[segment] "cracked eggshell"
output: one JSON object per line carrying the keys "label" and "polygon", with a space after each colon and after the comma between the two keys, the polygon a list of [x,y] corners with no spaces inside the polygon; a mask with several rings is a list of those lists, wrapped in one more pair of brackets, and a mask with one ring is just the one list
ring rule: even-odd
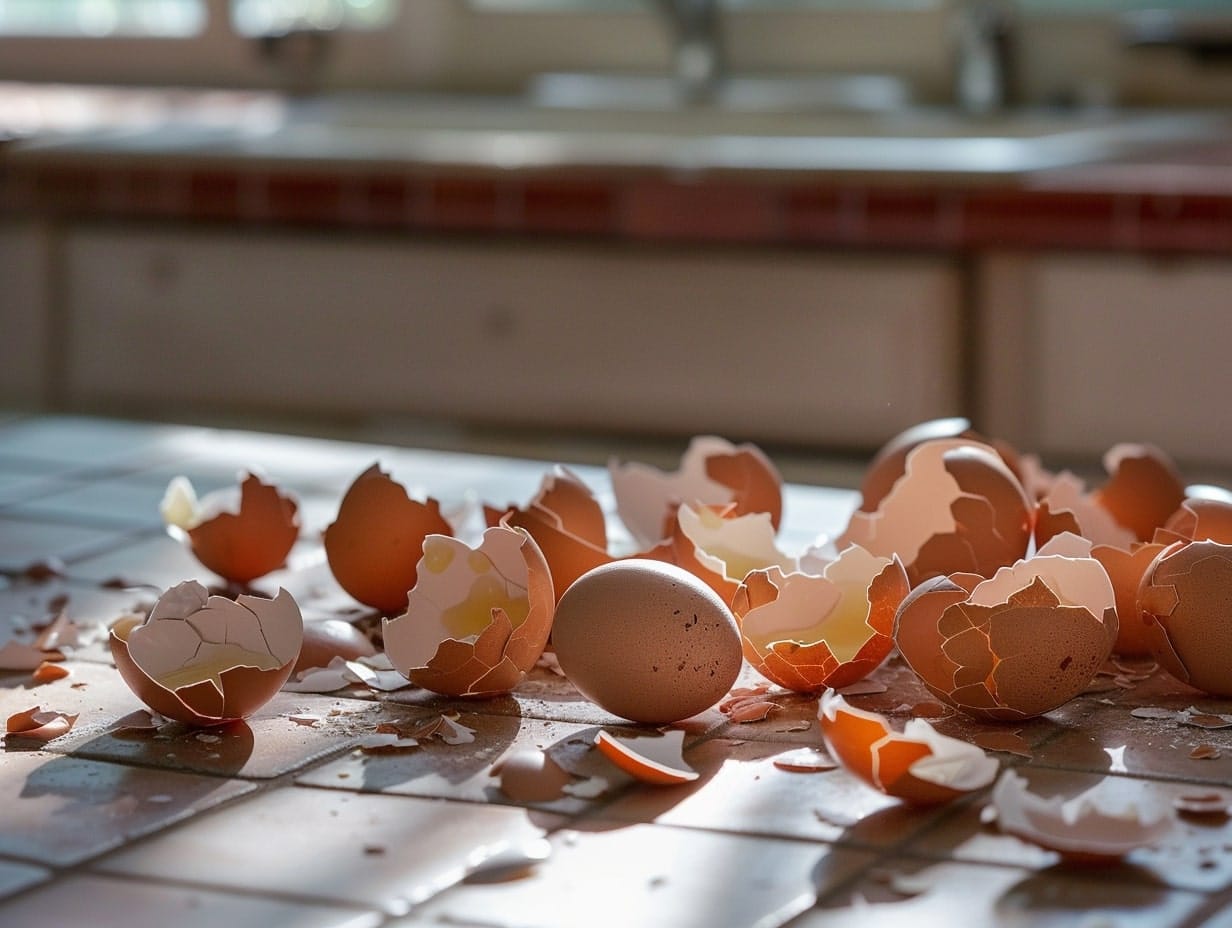
{"label": "cracked eggshell", "polygon": [[1155,534],[1154,540],[1165,546],[1179,540],[1188,541],[1210,540],[1223,544],[1232,544],[1232,502],[1220,499],[1188,498],[1181,505]]}
{"label": "cracked eggshell", "polygon": [[1176,542],[1159,553],[1144,574],[1138,599],[1146,619],[1146,633],[1153,656],[1170,673],[1179,680],[1214,695],[1232,698],[1232,624],[1229,620],[1228,605],[1232,600],[1232,546],[1212,541]]}
{"label": "cracked eggshell", "polygon": [[198,560],[207,568],[232,583],[245,584],[282,566],[299,535],[298,504],[294,498],[250,473],[242,475],[238,486],[213,492],[198,500],[190,481],[184,477],[176,477],[169,484],[160,507],[165,523],[183,537]]}
{"label": "cracked eggshell", "polygon": [[918,445],[907,455],[905,472],[873,513],[857,511],[837,543],[840,548],[856,543],[877,556],[900,557],[913,584],[960,571],[986,576],[1024,556],[1028,550],[1034,509],[1018,480],[992,447],[967,440],[931,440]]}
{"label": "cracked eggshell", "polygon": [[1114,652],[1125,657],[1139,657],[1151,655],[1152,651],[1147,619],[1138,603],[1138,594],[1143,576],[1155,558],[1167,545],[1153,542],[1132,545],[1129,550],[1107,545],[1094,545],[1090,555],[1103,565],[1113,586],[1118,620],[1118,629]]}
{"label": "cracked eggshell", "polygon": [[757,671],[773,682],[798,692],[813,693],[828,687],[838,689],[864,678],[883,662],[893,648],[893,624],[896,610],[909,591],[906,573],[898,559],[876,557],[854,545],[823,567],[823,573],[785,573],[777,567],[749,572],[732,602],[740,626],[745,657]]}
{"label": "cracked eggshell", "polygon": [[1147,444],[1117,444],[1104,455],[1103,464],[1110,476],[1107,482],[1092,494],[1093,501],[1111,514],[1117,523],[1134,534],[1138,541],[1150,541],[1156,529],[1162,526],[1184,501],[1185,490],[1174,463],[1162,450]]}
{"label": "cracked eggshell", "polygon": [[598,502],[583,481],[567,468],[558,465],[544,478],[535,498],[524,508],[509,507],[504,513],[485,506],[485,516],[489,526],[495,526],[503,520],[510,526],[525,529],[538,544],[551,570],[554,588],[559,598],[570,584],[588,570],[613,560],[607,549],[607,537],[605,517]]}
{"label": "cracked eggshell", "polygon": [[696,576],[676,566],[651,560],[629,559],[602,566],[582,576],[566,592],[559,602],[552,639],[562,671],[582,694],[613,714],[641,723],[665,724],[689,717],[714,706],[730,690],[742,666],[741,640],[734,618],[723,600]]}
{"label": "cracked eggshell", "polygon": [[609,461],[609,472],[619,515],[637,543],[645,549],[671,535],[674,510],[682,503],[723,506],[734,504],[736,514],[766,512],[777,531],[782,515],[782,479],[774,465],[760,449],[751,444],[734,445],[724,439],[712,436],[697,436],[690,442],[677,471],[668,473],[642,463]]}
{"label": "cracked eggshell", "polygon": [[1054,477],[1046,493],[1038,502],[1035,517],[1034,537],[1037,545],[1041,547],[1054,537],[1066,531],[1088,539],[1094,544],[1113,547],[1128,551],[1138,540],[1134,532],[1120,525],[1109,511],[1095,501],[1092,495],[1087,493],[1083,481],[1070,472],[1061,472]]}
{"label": "cracked eggshell", "polygon": [[1055,538],[1034,557],[1001,569],[988,581],[969,574],[934,579],[918,586],[901,604],[895,622],[895,641],[903,658],[931,692],[946,703],[976,718],[1011,721],[1037,716],[1063,704],[1086,687],[1111,653],[1118,629],[1113,586],[1103,566],[1089,555],[1090,543],[1068,533]]}
{"label": "cracked eggshell", "polygon": [[405,612],[382,623],[386,654],[396,669],[417,685],[444,695],[485,697],[506,693],[519,683],[541,655],[552,628],[555,599],[550,571],[539,547],[526,531],[502,525],[486,530],[477,549],[446,535],[429,535],[423,542],[416,583],[408,594]]}
{"label": "cracked eggshell", "polygon": [[831,754],[847,771],[872,787],[914,805],[934,805],[947,802],[992,783],[999,768],[999,762],[974,745],[941,734],[922,719],[908,720],[902,734],[894,733],[883,716],[852,707],[837,693],[830,691],[823,695],[819,707],[819,720],[824,739]]}
{"label": "cracked eggshell", "polygon": [[439,502],[430,498],[422,503],[411,499],[404,488],[375,464],[356,478],[342,499],[337,518],[324,532],[324,546],[329,566],[339,585],[358,601],[390,615],[404,609],[408,591],[416,585],[418,564],[424,539],[431,534],[452,535],[452,528],[441,512]]}
{"label": "cracked eggshell", "polygon": [[120,674],[133,692],[157,714],[192,725],[209,726],[248,717],[272,698],[290,676],[302,645],[303,621],[298,605],[287,591],[281,589],[273,600],[243,594],[235,600],[212,595],[197,581],[186,581],[164,592],[142,623],[116,623],[110,634],[111,651]]}
{"label": "cracked eggshell", "polygon": [[1132,798],[1117,796],[1118,778],[1106,778],[1091,789],[1068,800],[1059,796],[1046,799],[1030,791],[1025,778],[1008,769],[1001,776],[993,790],[992,800],[1000,830],[1056,852],[1072,862],[1094,864],[1115,862],[1135,849],[1159,843],[1175,829],[1175,816],[1167,805],[1138,796]]}

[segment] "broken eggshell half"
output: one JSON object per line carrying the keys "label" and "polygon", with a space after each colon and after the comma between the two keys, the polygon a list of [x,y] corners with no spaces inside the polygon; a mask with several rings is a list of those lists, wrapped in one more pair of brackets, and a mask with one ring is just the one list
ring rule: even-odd
{"label": "broken eggshell half", "polygon": [[170,589],[161,596],[144,621],[114,624],[110,636],[111,651],[120,674],[133,692],[149,707],[163,716],[195,726],[210,726],[247,717],[269,701],[289,678],[302,645],[303,621],[298,605],[289,593],[281,589],[274,599],[243,595],[234,600],[211,594],[197,581],[187,581]]}
{"label": "broken eggshell half", "polygon": [[893,624],[896,610],[909,591],[906,573],[898,559],[877,557],[852,544],[833,560],[805,559],[814,572],[785,572],[777,566],[748,573],[733,599],[733,610],[740,626],[745,657],[756,670],[771,681],[800,693],[814,693],[828,687],[839,689],[865,677],[883,662],[893,648]]}
{"label": "broken eggshell half", "polygon": [[382,623],[386,654],[396,669],[415,684],[444,695],[484,697],[507,693],[523,679],[543,652],[551,630],[556,602],[549,567],[534,539],[524,530],[503,525],[487,529],[477,549],[447,535],[429,535],[422,543],[416,583],[407,595],[405,612]]}
{"label": "broken eggshell half", "polygon": [[1133,850],[1158,843],[1175,828],[1175,818],[1171,809],[1163,803],[1150,801],[1140,795],[1129,797],[1117,795],[1117,778],[1107,777],[1094,787],[1068,800],[1060,796],[1045,798],[1030,791],[1026,779],[1008,769],[1001,776],[993,790],[992,799],[999,827],[1003,831],[1060,854],[1070,862],[1094,864],[1115,862]]}
{"label": "broken eggshell half", "polygon": [[1118,524],[1132,533],[1139,542],[1151,541],[1156,529],[1164,525],[1185,499],[1185,490],[1174,463],[1166,453],[1153,445],[1125,443],[1113,446],[1104,456],[1103,464],[1110,477],[1106,483],[1091,494],[1093,501],[1109,513]]}
{"label": "broken eggshell half", "polygon": [[899,556],[913,585],[937,576],[966,572],[987,576],[1027,554],[1034,508],[1018,480],[991,446],[963,439],[925,441],[907,454],[905,474],[896,481],[875,512],[856,511],[837,543],[839,549],[855,543],[879,557]]}
{"label": "broken eggshell half", "polygon": [[405,607],[407,593],[415,584],[424,539],[430,534],[451,535],[453,530],[441,512],[439,501],[430,498],[423,502],[412,499],[404,487],[374,464],[355,479],[342,499],[336,520],[324,531],[324,547],[329,567],[340,586],[358,601],[390,615]]}
{"label": "broken eggshell half", "polygon": [[624,737],[600,730],[596,735],[594,744],[605,757],[621,770],[640,781],[654,785],[676,785],[697,780],[701,775],[683,760],[683,746],[684,730],[674,729],[659,735],[644,735]]}
{"label": "broken eggshell half", "polygon": [[638,545],[643,548],[650,547],[670,535],[672,514],[681,503],[723,506],[734,503],[736,514],[765,512],[776,530],[782,515],[782,479],[772,462],[757,446],[750,444],[735,445],[716,436],[697,436],[692,439],[675,472],[666,472],[642,463],[609,461],[609,472],[619,515]]}
{"label": "broken eggshell half", "polygon": [[1146,618],[1145,633],[1153,656],[1172,675],[1183,682],[1214,695],[1232,697],[1232,624],[1229,620],[1228,603],[1232,596],[1232,546],[1212,541],[1180,542],[1170,545],[1160,552],[1146,570],[1139,589],[1138,602]]}
{"label": "broken eggshell half", "polygon": [[1034,557],[1001,569],[988,581],[967,573],[930,580],[914,589],[901,604],[895,622],[895,640],[903,658],[930,691],[947,704],[979,719],[1012,721],[1036,716],[1062,705],[1087,687],[1111,652],[1118,628],[1113,587],[1103,566],[1090,556],[1090,542],[1067,532],[1053,539]]}
{"label": "broken eggshell half", "polygon": [[824,739],[831,754],[847,771],[875,789],[914,805],[937,805],[986,786],[996,777],[1000,763],[976,746],[941,734],[923,719],[909,719],[900,735],[893,731],[883,716],[852,707],[837,693],[829,691],[822,696],[819,708],[819,720]]}
{"label": "broken eggshell half", "polygon": [[300,527],[297,502],[293,497],[251,473],[245,473],[237,485],[213,492],[199,500],[189,479],[181,475],[171,479],[160,505],[160,512],[170,532],[186,542],[195,556],[205,567],[232,583],[245,584],[282,566],[298,537]]}

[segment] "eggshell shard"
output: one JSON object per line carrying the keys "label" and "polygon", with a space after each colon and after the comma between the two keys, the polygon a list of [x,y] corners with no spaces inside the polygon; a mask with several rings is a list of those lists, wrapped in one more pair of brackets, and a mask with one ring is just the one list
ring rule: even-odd
{"label": "eggshell shard", "polygon": [[50,710],[43,710],[40,705],[17,713],[6,719],[6,739],[20,739],[45,743],[67,734],[73,727],[79,715]]}
{"label": "eggshell shard", "polygon": [[1090,540],[1095,544],[1127,550],[1138,541],[1134,532],[1119,524],[1110,512],[1098,503],[1086,491],[1084,483],[1072,473],[1062,472],[1055,477],[1046,494],[1037,504],[1034,533],[1037,546],[1043,546],[1052,538],[1064,532],[1070,532]]}
{"label": "eggshell shard", "polygon": [[1088,685],[1111,652],[1118,628],[1113,587],[1102,565],[1089,556],[1090,543],[1067,533],[1053,540],[1035,557],[1001,569],[988,581],[970,574],[938,578],[917,587],[901,604],[895,622],[895,641],[904,659],[930,691],[945,703],[977,718],[1012,721],[1036,716],[1064,704]]}
{"label": "eggshell shard", "polygon": [[641,736],[622,738],[602,730],[596,735],[595,744],[599,751],[620,769],[639,780],[654,785],[676,785],[696,780],[701,775],[685,763],[682,752],[684,731],[676,729],[659,736]]}
{"label": "eggshell shard", "polygon": [[820,727],[831,755],[849,772],[874,788],[914,805],[934,805],[947,802],[993,782],[999,768],[998,762],[973,745],[941,734],[925,721],[918,719],[908,721],[902,734],[895,733],[882,716],[852,707],[838,694],[831,691],[823,695],[819,708]]}
{"label": "eggshell shard", "polygon": [[1155,530],[1164,524],[1185,499],[1184,486],[1171,459],[1160,449],[1146,444],[1118,444],[1106,453],[1103,463],[1110,476],[1108,481],[1092,495],[1095,502],[1109,512],[1118,523],[1133,533],[1138,541],[1150,541]]}
{"label": "eggshell shard", "polygon": [[551,570],[554,588],[559,598],[570,584],[585,572],[613,560],[607,549],[607,536],[605,518],[599,503],[582,480],[565,467],[559,466],[545,476],[537,494],[526,508],[509,508],[504,513],[484,507],[490,527],[504,521],[511,526],[525,529],[538,544]]}
{"label": "eggshell shard", "polygon": [[1113,653],[1128,657],[1147,656],[1153,654],[1147,620],[1138,603],[1138,594],[1143,576],[1155,558],[1167,545],[1158,543],[1135,544],[1128,550],[1106,545],[1094,545],[1090,555],[1100,562],[1108,574],[1114,590],[1118,620],[1118,630]]}
{"label": "eggshell shard", "polygon": [[1232,544],[1232,502],[1220,499],[1187,498],[1162,527],[1155,532],[1154,541],[1166,545],[1179,540],[1190,541],[1213,541],[1223,544]]}
{"label": "eggshell shard", "polygon": [[383,622],[385,651],[395,668],[415,684],[445,695],[484,697],[508,692],[521,681],[542,653],[552,627],[555,599],[550,571],[540,549],[526,531],[505,526],[486,529],[479,547],[473,549],[455,538],[432,534],[423,541],[416,583],[407,596],[406,612]]}
{"label": "eggshell shard", "polygon": [[290,676],[300,650],[303,628],[301,612],[291,595],[282,589],[274,599],[242,595],[236,601],[212,595],[197,581],[186,581],[164,592],[142,624],[113,626],[110,636],[111,651],[119,672],[132,691],[158,714],[190,725],[209,726],[248,717],[272,698]]}
{"label": "eggshell shard", "polygon": [[898,559],[876,557],[854,545],[823,567],[823,574],[785,573],[777,567],[751,572],[746,576],[732,603],[740,626],[745,657],[755,669],[773,682],[798,692],[813,693],[828,687],[839,689],[864,678],[882,663],[893,647],[893,624],[896,610],[909,591],[906,573]]}
{"label": "eggshell shard", "polygon": [[1031,792],[1025,779],[1008,769],[1001,776],[993,790],[992,799],[1000,829],[1062,855],[1073,862],[1095,864],[1116,862],[1135,849],[1159,843],[1173,831],[1176,819],[1169,806],[1137,797],[1129,800],[1115,796],[1110,786],[1115,778],[1107,778],[1095,787],[1066,801],[1060,796],[1047,799]]}
{"label": "eggshell shard", "polygon": [[324,668],[336,657],[349,661],[362,657],[368,657],[377,653],[377,649],[368,638],[352,624],[340,619],[326,619],[305,623],[302,646],[293,670],[294,675],[312,668]]}
{"label": "eggshell shard", "polygon": [[675,472],[667,473],[645,464],[612,460],[608,465],[619,516],[642,548],[654,545],[669,535],[674,511],[681,503],[722,506],[735,503],[735,514],[766,512],[777,530],[781,518],[782,506],[781,477],[768,457],[753,444],[734,445],[724,439],[712,436],[698,436],[692,440]]}
{"label": "eggshell shard", "polygon": [[491,773],[499,778],[500,789],[509,798],[519,802],[548,802],[561,798],[564,794],[564,787],[573,781],[573,777],[544,752],[532,748],[512,751],[493,766]]}
{"label": "eggshell shard", "polygon": [[1146,571],[1140,588],[1138,601],[1147,620],[1145,628],[1152,655],[1170,673],[1183,682],[1214,695],[1232,696],[1232,624],[1229,620],[1228,604],[1232,599],[1232,546],[1212,541],[1176,542],[1161,551]]}
{"label": "eggshell shard", "polygon": [[976,441],[982,440],[978,434],[972,430],[970,421],[961,417],[954,417],[931,420],[912,426],[890,439],[875,455],[865,471],[860,486],[861,498],[860,511],[874,513],[882,501],[906,470],[906,460],[909,453],[924,442],[942,439],[966,439]]}
{"label": "eggshell shard", "polygon": [[232,583],[245,584],[282,566],[299,535],[298,505],[294,498],[250,473],[243,475],[238,487],[212,493],[198,501],[190,482],[184,477],[173,478],[159,508],[168,526],[183,531],[193,553],[205,567]]}
{"label": "eggshell shard", "polygon": [[741,639],[733,616],[719,596],[695,576],[674,565],[634,558],[602,566],[580,577],[559,601],[552,639],[562,671],[584,696],[616,715],[638,722],[664,724],[686,718],[713,706],[728,692],[742,667]]}
{"label": "eggshell shard", "polygon": [[913,585],[935,576],[967,571],[985,576],[1025,555],[1029,544],[1033,509],[1017,479],[991,447],[966,440],[935,440],[922,443],[907,455],[906,471],[873,513],[857,511],[837,543],[840,548],[856,543],[878,557],[900,556]]}
{"label": "eggshell shard", "polygon": [[354,480],[342,499],[337,518],[324,532],[324,546],[330,568],[339,585],[358,601],[390,615],[405,608],[407,593],[416,585],[418,564],[424,539],[430,534],[451,535],[453,529],[441,513],[440,504],[434,498],[422,503],[410,498],[405,489],[375,464]]}

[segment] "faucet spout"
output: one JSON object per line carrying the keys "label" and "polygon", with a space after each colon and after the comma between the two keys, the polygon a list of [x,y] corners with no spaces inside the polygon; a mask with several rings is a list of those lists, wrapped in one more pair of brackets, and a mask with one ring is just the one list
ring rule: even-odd
{"label": "faucet spout", "polygon": [[954,19],[955,49],[955,98],[960,109],[972,115],[986,115],[1000,110],[1013,101],[1013,14],[1009,0],[959,0]]}
{"label": "faucet spout", "polygon": [[657,0],[657,5],[668,24],[673,39],[673,69],[683,100],[688,103],[703,103],[713,100],[724,71],[723,48],[720,24],[720,0]]}

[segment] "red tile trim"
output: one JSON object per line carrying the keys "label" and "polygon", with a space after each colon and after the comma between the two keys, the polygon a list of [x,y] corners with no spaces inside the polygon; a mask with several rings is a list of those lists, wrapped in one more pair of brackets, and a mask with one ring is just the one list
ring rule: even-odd
{"label": "red tile trim", "polygon": [[783,226],[775,188],[750,185],[683,183],[652,181],[635,181],[626,190],[620,229],[623,234],[637,238],[737,242],[761,242],[780,238]]}

